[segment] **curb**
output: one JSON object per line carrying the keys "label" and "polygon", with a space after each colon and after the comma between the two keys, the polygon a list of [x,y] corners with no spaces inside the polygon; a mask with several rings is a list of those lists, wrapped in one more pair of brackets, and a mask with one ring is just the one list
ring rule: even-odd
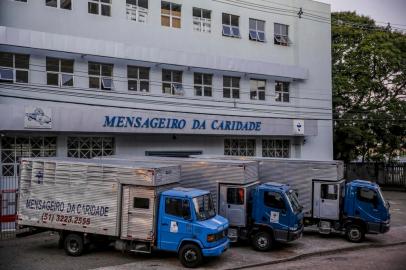
{"label": "curb", "polygon": [[265,262],[253,264],[249,264],[237,267],[231,268],[226,268],[226,270],[233,270],[244,269],[248,268],[264,266],[276,264],[292,261],[298,260],[310,257],[317,256],[328,255],[333,254],[337,252],[342,252],[349,251],[366,249],[373,248],[392,247],[393,246],[406,245],[406,241],[402,241],[400,242],[384,244],[366,244],[361,246],[357,246],[345,247],[332,250],[328,250],[315,252],[302,254],[297,255],[286,258]]}

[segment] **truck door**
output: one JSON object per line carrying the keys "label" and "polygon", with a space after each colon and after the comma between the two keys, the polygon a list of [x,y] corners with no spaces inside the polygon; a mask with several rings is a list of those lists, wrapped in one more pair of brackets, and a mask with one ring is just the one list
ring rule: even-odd
{"label": "truck door", "polygon": [[316,218],[334,220],[339,220],[340,192],[340,183],[334,182],[327,182],[313,181],[313,217]]}
{"label": "truck door", "polygon": [[192,218],[191,214],[190,201],[184,198],[169,197],[167,196],[163,198],[164,202],[163,212],[160,215],[158,226],[159,232],[158,246],[163,250],[173,251],[177,251],[180,242],[185,238],[191,238],[193,229],[191,222]]}
{"label": "truck door", "polygon": [[263,190],[259,193],[261,194],[259,199],[263,202],[264,210],[264,214],[261,221],[266,221],[267,224],[271,224],[275,232],[275,237],[278,239],[284,239],[283,232],[288,230],[290,222],[290,219],[288,205],[284,198],[284,195],[279,192],[266,190]]}
{"label": "truck door", "polygon": [[220,184],[219,209],[219,214],[224,217],[226,217],[229,221],[230,226],[245,226],[246,220],[246,197],[247,195],[246,188],[238,185]]}
{"label": "truck door", "polygon": [[385,209],[383,205],[378,198],[378,195],[376,191],[371,189],[367,187],[357,187],[356,196],[356,200],[355,207],[356,205],[355,213],[364,220],[368,222],[374,222],[386,219],[381,217],[384,212],[385,214]]}

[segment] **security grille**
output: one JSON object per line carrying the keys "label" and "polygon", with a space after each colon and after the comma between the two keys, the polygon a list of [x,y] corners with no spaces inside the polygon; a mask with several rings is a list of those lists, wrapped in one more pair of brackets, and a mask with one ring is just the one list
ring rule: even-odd
{"label": "security grille", "polygon": [[289,158],[290,156],[290,141],[288,140],[263,140],[262,143],[262,155],[263,157],[284,158]]}
{"label": "security grille", "polygon": [[237,156],[255,156],[255,153],[256,143],[255,139],[225,139],[224,142],[224,155]]}
{"label": "security grille", "polygon": [[108,156],[114,154],[115,144],[113,137],[68,137],[67,143],[68,147],[68,157],[81,158],[85,158],[89,159],[94,157],[103,156]]}
{"label": "security grille", "polygon": [[27,137],[7,136],[2,138],[1,139],[1,175],[9,177],[12,176],[18,176],[19,172],[19,162],[22,157],[52,157],[56,156],[56,145],[57,137]]}

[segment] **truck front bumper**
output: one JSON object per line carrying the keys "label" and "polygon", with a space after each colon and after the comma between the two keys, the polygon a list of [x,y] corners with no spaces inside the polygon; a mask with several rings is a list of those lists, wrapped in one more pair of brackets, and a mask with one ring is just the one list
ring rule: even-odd
{"label": "truck front bumper", "polygon": [[226,251],[229,247],[229,239],[227,238],[225,242],[217,246],[212,248],[202,249],[203,256],[207,257],[210,256],[219,256]]}
{"label": "truck front bumper", "polygon": [[381,233],[385,233],[389,231],[390,229],[390,221],[386,221],[388,222],[375,223],[369,222],[367,223],[368,227],[368,233],[376,234]]}
{"label": "truck front bumper", "polygon": [[276,240],[282,242],[290,242],[298,239],[302,237],[304,227],[302,224],[301,228],[298,229],[294,231],[292,230],[274,230],[275,241]]}

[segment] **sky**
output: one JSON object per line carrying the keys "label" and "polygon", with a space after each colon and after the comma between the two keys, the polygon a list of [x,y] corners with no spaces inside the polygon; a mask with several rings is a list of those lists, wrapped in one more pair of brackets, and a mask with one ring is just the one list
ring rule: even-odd
{"label": "sky", "polygon": [[[406,0],[315,0],[317,1],[331,4],[332,8],[332,11],[355,11],[359,14],[366,15],[371,18],[378,22],[391,22],[392,25],[399,27],[406,28]],[[394,25],[399,24],[401,25]]]}

